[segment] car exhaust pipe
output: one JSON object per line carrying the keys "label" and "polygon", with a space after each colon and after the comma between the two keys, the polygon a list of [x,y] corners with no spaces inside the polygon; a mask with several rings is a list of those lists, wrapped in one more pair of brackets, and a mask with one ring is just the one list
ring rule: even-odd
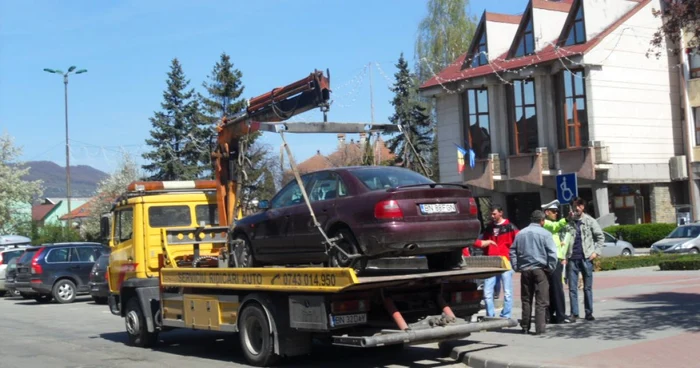
{"label": "car exhaust pipe", "polygon": [[407,250],[415,250],[418,246],[417,244],[413,243],[409,244],[407,244],[404,248]]}

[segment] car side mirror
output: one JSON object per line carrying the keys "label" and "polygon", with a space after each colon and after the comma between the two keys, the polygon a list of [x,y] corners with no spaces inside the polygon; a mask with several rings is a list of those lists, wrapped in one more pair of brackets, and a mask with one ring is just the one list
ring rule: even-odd
{"label": "car side mirror", "polygon": [[270,204],[268,200],[260,200],[258,203],[258,209],[265,210],[270,208]]}
{"label": "car side mirror", "polygon": [[104,216],[100,218],[100,239],[104,245],[105,244],[111,245],[110,242],[111,238],[110,234],[111,230],[111,225],[109,216]]}

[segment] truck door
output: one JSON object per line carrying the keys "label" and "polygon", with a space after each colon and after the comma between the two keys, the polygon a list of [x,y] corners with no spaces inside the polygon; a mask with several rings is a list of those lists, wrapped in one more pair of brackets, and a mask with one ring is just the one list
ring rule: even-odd
{"label": "truck door", "polygon": [[127,207],[118,210],[114,213],[113,222],[114,220],[112,243],[115,244],[110,257],[109,268],[109,276],[110,290],[114,292],[119,292],[123,281],[134,276],[135,272],[135,266],[133,266],[135,261],[133,227],[133,208]]}

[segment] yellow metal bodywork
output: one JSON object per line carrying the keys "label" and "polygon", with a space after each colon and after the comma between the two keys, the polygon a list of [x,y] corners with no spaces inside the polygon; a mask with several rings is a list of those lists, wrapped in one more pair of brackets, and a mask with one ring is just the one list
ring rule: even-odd
{"label": "yellow metal bodywork", "polygon": [[[197,227],[196,207],[201,205],[216,206],[216,198],[214,193],[201,191],[184,192],[165,193],[137,196],[120,201],[112,212],[113,216],[111,234],[109,244],[112,249],[108,269],[110,293],[119,294],[123,282],[132,278],[148,278],[159,277],[160,271],[160,256],[162,252],[161,230],[166,227],[151,227],[149,221],[149,209],[160,206],[189,206],[191,223],[184,227]],[[131,236],[127,239],[120,239],[119,232],[119,216],[122,211],[132,211]],[[181,257],[192,254],[192,245],[183,245],[170,246],[170,255],[174,258]],[[202,243],[199,248],[202,255],[217,255],[221,246],[209,243]],[[184,226],[173,226],[166,229],[178,229]],[[213,217],[218,221],[218,216]]]}

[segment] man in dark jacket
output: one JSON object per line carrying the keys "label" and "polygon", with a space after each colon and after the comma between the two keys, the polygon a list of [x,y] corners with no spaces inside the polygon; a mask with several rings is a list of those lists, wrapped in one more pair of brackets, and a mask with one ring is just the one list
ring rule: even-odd
{"label": "man in dark jacket", "polygon": [[522,312],[521,326],[525,334],[530,332],[533,297],[536,298],[535,319],[536,334],[541,334],[545,332],[549,301],[549,286],[548,277],[555,269],[558,263],[557,250],[551,233],[543,228],[545,217],[543,211],[537,210],[531,214],[531,224],[517,234],[510,250],[510,258],[513,270],[521,273],[521,290]]}

